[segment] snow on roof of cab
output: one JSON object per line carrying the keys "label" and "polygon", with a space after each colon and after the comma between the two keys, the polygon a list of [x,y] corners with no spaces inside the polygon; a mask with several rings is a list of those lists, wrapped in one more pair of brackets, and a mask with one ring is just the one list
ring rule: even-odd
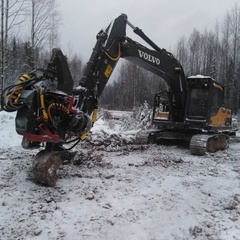
{"label": "snow on roof of cab", "polygon": [[188,77],[189,78],[212,78],[209,76],[200,75],[197,75]]}

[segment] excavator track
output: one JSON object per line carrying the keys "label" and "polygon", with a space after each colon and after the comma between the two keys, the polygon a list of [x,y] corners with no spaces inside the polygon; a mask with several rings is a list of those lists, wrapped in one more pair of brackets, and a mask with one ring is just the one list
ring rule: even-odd
{"label": "excavator track", "polygon": [[190,150],[191,154],[196,155],[203,155],[207,152],[213,153],[219,150],[223,150],[229,147],[229,136],[225,134],[215,134],[211,135],[203,134],[196,134],[191,138],[190,145]]}

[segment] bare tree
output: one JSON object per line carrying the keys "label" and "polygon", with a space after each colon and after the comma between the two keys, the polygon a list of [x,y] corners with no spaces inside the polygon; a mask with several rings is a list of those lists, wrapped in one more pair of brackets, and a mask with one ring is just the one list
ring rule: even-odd
{"label": "bare tree", "polygon": [[5,88],[4,87],[4,0],[2,0],[1,3],[1,89]]}
{"label": "bare tree", "polygon": [[56,0],[54,0],[52,4],[53,9],[52,10],[52,14],[50,16],[50,31],[48,43],[49,43],[49,51],[50,51],[55,47],[56,47],[59,42],[59,35],[58,28],[61,21],[60,14],[57,7],[57,3]]}
{"label": "bare tree", "polygon": [[239,58],[240,52],[240,9],[237,4],[236,4],[229,14],[230,20],[230,26],[229,24],[230,30],[230,39],[229,39],[231,44],[230,53],[230,64],[229,66],[232,71],[231,72],[231,78],[229,78],[229,86],[228,86],[230,94],[229,97],[231,106],[234,106],[234,110],[235,112],[238,108],[239,103],[240,99],[240,86],[238,78],[239,78],[239,72],[240,56]]}
{"label": "bare tree", "polygon": [[70,70],[74,81],[74,85],[77,86],[82,75],[83,66],[83,62],[81,58],[82,57],[80,57],[76,54],[69,60],[68,61]]}
{"label": "bare tree", "polygon": [[100,98],[100,103],[102,107],[121,110],[132,110],[133,108],[141,106],[145,102],[153,106],[154,95],[156,92],[164,90],[166,85],[164,81],[160,77],[153,73],[148,71],[133,63],[126,61],[125,60],[121,66],[119,75],[117,79],[112,84],[108,84]]}
{"label": "bare tree", "polygon": [[58,34],[57,29],[59,22],[58,14],[57,9],[57,0],[28,0],[29,5],[30,17],[30,27],[31,43],[33,51],[32,55],[33,59],[33,68],[37,63],[37,59],[38,53],[46,46],[50,46],[52,47],[57,43],[55,42],[58,38]]}
{"label": "bare tree", "polygon": [[176,52],[176,57],[179,61],[183,67],[183,69],[185,70],[185,74],[187,77],[190,73],[189,68],[190,70],[189,53],[189,49],[187,44],[187,40],[186,37],[181,37],[177,43]]}
{"label": "bare tree", "polygon": [[195,28],[190,36],[188,44],[189,44],[189,54],[190,70],[190,74],[192,75],[201,74],[202,60],[203,54],[202,56],[202,51],[203,41],[201,33],[197,30]]}
{"label": "bare tree", "polygon": [[2,85],[4,85],[5,79],[7,77],[9,77],[8,71],[10,62],[12,61],[9,59],[9,52],[8,45],[12,38],[16,37],[18,32],[17,29],[19,30],[22,23],[24,22],[25,18],[23,14],[25,1],[23,0],[1,0],[1,65]]}

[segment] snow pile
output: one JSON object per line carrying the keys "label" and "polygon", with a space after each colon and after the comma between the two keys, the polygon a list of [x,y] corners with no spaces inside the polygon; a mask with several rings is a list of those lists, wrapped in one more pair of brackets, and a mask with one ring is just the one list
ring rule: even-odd
{"label": "snow pile", "polygon": [[15,120],[16,112],[9,113],[4,111],[1,111],[0,114],[0,134],[1,132],[0,145],[2,147],[12,147],[19,146],[21,143],[21,136],[17,135],[15,129]]}
{"label": "snow pile", "polygon": [[[65,240],[93,240],[97,239],[102,240],[109,239],[120,240],[124,239],[135,240],[146,240],[150,239],[165,240],[182,240],[186,239],[209,240],[240,240],[240,156],[239,141],[231,141],[229,149],[216,153],[198,157],[190,155],[189,150],[185,148],[177,148],[176,146],[144,145],[135,148],[131,141],[134,130],[131,122],[131,130],[125,131],[122,124],[118,121],[109,122],[101,118],[97,121],[88,138],[74,149],[77,153],[73,161],[64,163],[59,170],[59,179],[55,188],[45,187],[32,182],[31,160],[36,152],[20,149],[21,137],[15,133],[14,120],[14,114],[0,112],[1,131],[0,148],[0,228],[2,240],[14,239]],[[117,138],[110,142],[111,138]]]}

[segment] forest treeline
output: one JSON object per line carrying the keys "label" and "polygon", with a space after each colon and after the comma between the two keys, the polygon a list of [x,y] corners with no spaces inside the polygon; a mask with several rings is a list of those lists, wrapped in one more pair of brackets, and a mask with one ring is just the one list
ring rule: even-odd
{"label": "forest treeline", "polygon": [[[60,42],[59,35],[59,27],[61,23],[61,14],[59,11],[59,0],[1,0],[0,5],[1,16],[0,27],[0,69],[1,73],[0,86],[0,90],[9,85],[15,83],[22,74],[27,73],[36,68],[44,68],[50,59],[53,48],[58,47]],[[75,54],[69,58],[69,63],[73,77],[79,81],[80,77],[82,74],[83,65],[81,57]]]}
{"label": "forest treeline", "polygon": [[[28,72],[37,67],[43,67],[50,58],[52,48],[59,47],[60,40],[58,32],[61,21],[61,14],[58,9],[59,0],[1,0],[1,31],[0,38],[1,42],[0,51],[0,65],[1,77],[0,86],[2,88],[16,82],[21,74]],[[234,113],[238,113],[240,105],[240,7],[236,4],[233,8],[227,11],[221,23],[217,22],[214,29],[206,29],[202,32],[197,29],[193,29],[192,33],[188,36],[182,36],[176,43],[176,45],[172,52],[175,57],[182,65],[186,76],[196,75],[198,74],[210,76],[225,85],[225,106],[231,108]],[[141,105],[146,101],[152,106],[154,94],[158,91],[165,89],[166,83],[159,77],[149,72],[138,66],[123,60],[118,71],[111,83],[107,85],[100,99],[100,106],[108,109],[130,110]],[[67,56],[71,72],[77,84],[81,76],[85,65],[80,56],[76,55]]]}

